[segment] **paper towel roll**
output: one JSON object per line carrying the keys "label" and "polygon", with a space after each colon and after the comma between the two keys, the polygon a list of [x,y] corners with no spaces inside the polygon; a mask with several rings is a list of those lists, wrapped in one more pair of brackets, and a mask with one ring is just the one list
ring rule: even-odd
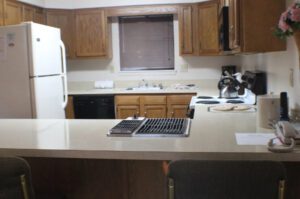
{"label": "paper towel roll", "polygon": [[94,87],[97,89],[110,89],[114,88],[114,82],[110,80],[105,80],[103,81],[95,81],[94,83]]}
{"label": "paper towel roll", "polygon": [[278,121],[280,117],[280,97],[275,95],[263,95],[257,97],[257,120],[259,127],[266,128],[271,128],[270,123],[274,121]]}

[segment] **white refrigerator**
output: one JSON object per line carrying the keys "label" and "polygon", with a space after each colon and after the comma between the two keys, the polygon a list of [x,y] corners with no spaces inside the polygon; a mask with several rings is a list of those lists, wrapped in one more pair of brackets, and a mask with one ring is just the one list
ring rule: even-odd
{"label": "white refrigerator", "polygon": [[67,90],[66,67],[65,48],[61,40],[60,29],[30,22],[27,22],[17,25],[6,26],[0,27],[0,118],[41,118],[45,119],[51,118],[60,119],[65,118],[65,108],[67,104],[68,95]]}

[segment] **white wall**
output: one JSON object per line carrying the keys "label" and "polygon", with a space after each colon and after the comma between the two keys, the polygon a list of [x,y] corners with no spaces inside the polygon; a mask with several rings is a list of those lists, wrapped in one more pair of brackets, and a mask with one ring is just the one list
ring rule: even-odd
{"label": "white wall", "polygon": [[[268,75],[268,91],[277,94],[283,91],[287,91],[289,96],[290,102],[290,106],[296,108],[300,108],[300,85],[299,54],[293,37],[289,37],[287,41],[287,51],[281,52],[268,53],[255,55],[249,55],[243,56],[241,61],[244,69],[256,69],[266,71]],[[287,0],[287,7],[294,1],[291,0]]]}
{"label": "white wall", "polygon": [[300,89],[300,82],[299,61],[299,57],[297,49],[293,38],[289,38],[287,42],[288,46],[287,51],[281,52],[267,53],[263,54],[251,55],[242,56],[242,60],[241,60],[244,70],[249,69],[255,69],[265,71],[267,72],[268,80],[268,92],[274,92],[276,95],[283,91],[287,91],[290,99],[290,103],[291,107],[296,107],[300,108],[300,97],[299,93]]}
{"label": "white wall", "polygon": [[[118,30],[116,22],[113,26],[113,45],[114,51],[112,60],[91,59],[85,60],[69,60],[68,64],[69,74],[69,81],[91,81],[100,79],[139,80],[143,78],[156,79],[218,79],[220,75],[220,66],[230,64],[243,65],[243,70],[250,69],[258,69],[268,72],[268,91],[276,93],[283,91],[288,91],[290,99],[290,103],[292,107],[300,107],[300,82],[299,59],[299,55],[294,42],[293,38],[288,39],[288,47],[287,51],[283,52],[270,53],[254,55],[235,56],[223,57],[187,57],[183,58],[179,56],[178,47],[178,30],[177,23],[175,23],[175,52],[176,58],[175,62],[177,73],[171,74],[122,74],[117,71],[119,64],[119,59]],[[127,0],[54,0],[19,0],[21,1],[49,8],[77,8],[100,7],[115,6],[138,5],[157,4],[178,3],[199,2],[205,0],[141,0],[139,1]],[[188,72],[182,72],[180,67],[188,63]],[[294,80],[292,85],[290,82],[291,70],[295,71],[292,75]],[[290,5],[293,1],[287,0],[287,5]]]}
{"label": "white wall", "polygon": [[22,2],[34,5],[42,7],[45,7],[45,0],[20,0],[18,1]]}
{"label": "white wall", "polygon": [[[174,31],[175,53],[175,66],[176,72],[143,72],[139,73],[131,72],[123,73],[125,72],[119,72],[120,64],[118,23],[114,22],[112,25],[113,54],[112,60],[91,59],[81,60],[68,60],[68,77],[69,81],[90,81],[107,79],[116,80],[142,80],[140,79],[156,80],[160,79],[167,80],[183,80],[206,79],[219,79],[220,77],[222,65],[240,65],[240,61],[239,57],[234,56],[214,57],[184,57],[179,56],[178,20],[174,20]],[[185,68],[186,64],[188,67],[187,71]]]}

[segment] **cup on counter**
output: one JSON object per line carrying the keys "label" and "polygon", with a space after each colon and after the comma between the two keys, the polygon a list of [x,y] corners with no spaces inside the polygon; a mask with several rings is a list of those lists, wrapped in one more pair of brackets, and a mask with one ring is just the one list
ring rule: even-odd
{"label": "cup on counter", "polygon": [[257,123],[259,127],[264,128],[272,128],[272,123],[276,123],[280,118],[280,96],[274,95],[262,95],[257,97]]}

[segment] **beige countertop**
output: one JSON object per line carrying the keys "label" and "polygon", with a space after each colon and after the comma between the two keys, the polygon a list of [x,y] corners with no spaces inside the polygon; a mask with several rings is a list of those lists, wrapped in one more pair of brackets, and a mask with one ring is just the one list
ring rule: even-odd
{"label": "beige countertop", "polygon": [[[114,85],[115,87],[111,89],[99,89],[94,88],[94,82],[68,82],[68,95],[79,95],[100,94],[98,95],[105,94],[162,94],[166,94],[177,93],[175,94],[195,93],[198,95],[203,95],[204,93],[207,95],[218,95],[217,84],[218,80],[201,80],[203,81],[195,80],[187,80],[185,81],[153,81],[150,85],[154,84],[157,85],[162,82],[163,86],[163,89],[157,90],[127,90],[129,88],[136,87],[139,83],[136,81],[115,81]],[[194,84],[194,87],[186,87],[190,84]]]}
{"label": "beige countertop", "polygon": [[177,93],[181,94],[190,93],[198,93],[199,91],[199,89],[180,89],[166,88],[158,90],[128,90],[125,88],[115,88],[113,89],[85,89],[69,90],[69,95],[87,95],[92,94],[90,95],[97,94],[140,94],[164,94]]}
{"label": "beige countertop", "polygon": [[265,145],[256,146],[244,145],[237,145],[235,138],[235,132],[246,133],[250,133],[263,132],[256,128],[256,112],[208,112],[206,106],[196,106],[195,118],[192,122],[189,137],[179,138],[155,137],[107,137],[107,131],[120,121],[118,120],[43,120],[21,119],[4,119],[0,120],[0,155],[16,155],[28,157],[53,157],[76,158],[117,159],[163,160],[188,159],[253,159],[270,160],[293,161],[300,161],[300,153],[296,151],[292,153],[270,153]]}

